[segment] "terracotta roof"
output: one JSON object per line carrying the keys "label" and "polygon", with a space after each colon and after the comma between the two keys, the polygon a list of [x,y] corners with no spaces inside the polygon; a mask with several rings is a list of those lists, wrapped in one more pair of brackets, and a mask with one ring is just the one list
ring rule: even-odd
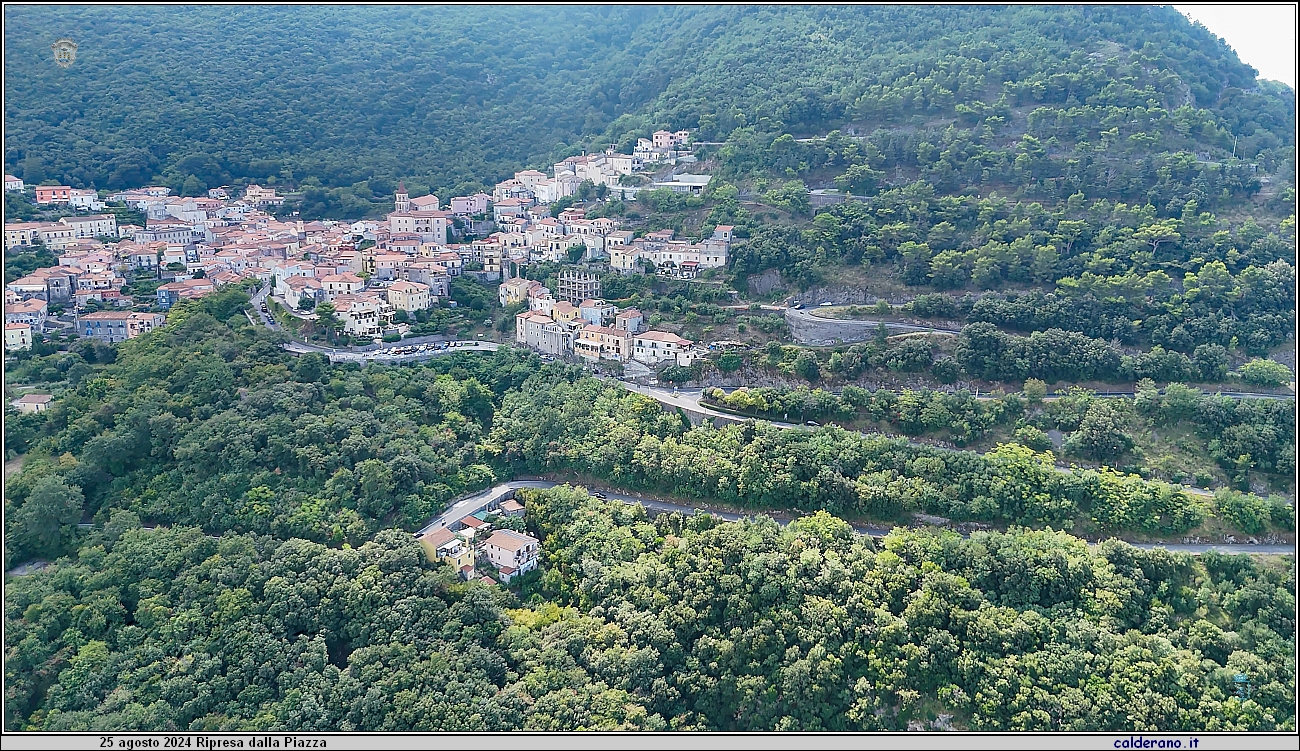
{"label": "terracotta roof", "polygon": [[486,544],[501,548],[510,551],[516,551],[531,544],[540,542],[536,538],[506,529],[501,529],[496,531],[487,539]]}
{"label": "terracotta roof", "polygon": [[132,320],[133,313],[127,312],[123,312],[101,311],[80,316],[81,320]]}
{"label": "terracotta roof", "polygon": [[422,536],[423,540],[428,542],[436,549],[447,543],[457,539],[455,534],[445,528],[440,528],[429,532]]}
{"label": "terracotta roof", "polygon": [[286,286],[296,289],[298,288],[313,287],[320,289],[321,285],[319,281],[313,277],[297,276],[292,276],[285,280]]}
{"label": "terracotta roof", "polygon": [[606,335],[618,338],[624,338],[629,334],[626,330],[600,326],[593,324],[589,324],[583,327],[582,332],[584,334]]}
{"label": "terracotta roof", "polygon": [[12,303],[6,306],[6,313],[18,313],[33,312],[47,308],[47,304],[45,300],[33,299]]}
{"label": "terracotta roof", "polygon": [[654,331],[649,331],[636,335],[636,339],[642,339],[690,345],[692,342],[670,332]]}
{"label": "terracotta roof", "polygon": [[337,283],[362,284],[362,280],[354,274],[348,273],[325,276],[320,281],[324,283]]}

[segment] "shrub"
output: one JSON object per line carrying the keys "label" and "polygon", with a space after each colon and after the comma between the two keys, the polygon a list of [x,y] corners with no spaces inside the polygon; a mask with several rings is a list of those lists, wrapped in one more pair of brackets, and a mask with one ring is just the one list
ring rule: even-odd
{"label": "shrub", "polygon": [[1052,448],[1052,442],[1048,435],[1044,432],[1033,426],[1025,426],[1015,431],[1013,438],[1016,442],[1037,452],[1047,451]]}
{"label": "shrub", "polygon": [[1218,509],[1218,515],[1234,527],[1248,534],[1257,534],[1264,531],[1271,516],[1271,510],[1268,503],[1260,497],[1229,490],[1216,492],[1215,498]]}
{"label": "shrub", "polygon": [[1292,374],[1289,368],[1275,361],[1264,359],[1254,359],[1240,367],[1237,372],[1237,376],[1247,384],[1269,387],[1277,387],[1289,383],[1292,379]]}

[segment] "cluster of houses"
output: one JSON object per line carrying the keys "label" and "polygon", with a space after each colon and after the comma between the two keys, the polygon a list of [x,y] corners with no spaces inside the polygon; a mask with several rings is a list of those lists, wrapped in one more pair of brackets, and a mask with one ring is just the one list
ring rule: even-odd
{"label": "cluster of houses", "polygon": [[621,229],[618,220],[606,217],[587,219],[584,209],[570,208],[551,218],[547,206],[577,193],[583,181],[606,186],[611,197],[631,199],[643,188],[662,188],[699,195],[711,180],[709,175],[682,174],[645,186],[623,186],[624,177],[642,171],[646,166],[685,159],[690,155],[677,149],[688,141],[688,131],[658,131],[649,139],[641,139],[633,155],[619,154],[610,149],[604,153],[570,157],[553,165],[551,177],[537,170],[525,170],[496,185],[491,199],[492,219],[497,231],[481,242],[486,255],[501,259],[490,266],[507,278],[517,276],[529,263],[605,260],[620,273],[638,273],[652,270],[662,277],[692,279],[702,270],[726,266],[732,227],[719,227],[713,236],[698,243],[674,239],[671,230],[640,237]]}
{"label": "cluster of houses", "polygon": [[[531,315],[517,321],[520,342],[553,353],[572,352],[583,358],[690,360],[691,342],[654,339],[671,335],[644,331],[615,315],[580,314],[588,303],[607,309],[591,289],[562,290],[559,301],[518,290],[524,270],[532,263],[603,260],[620,273],[653,272],[666,278],[693,279],[701,270],[726,266],[732,229],[722,225],[700,243],[675,239],[671,229],[636,237],[609,217],[587,218],[583,209],[570,208],[553,218],[547,206],[578,191],[583,180],[634,193],[621,179],[650,165],[690,161],[687,131],[660,131],[639,142],[632,155],[607,153],[572,157],[554,165],[551,176],[529,169],[495,186],[493,193],[454,197],[445,208],[435,195],[411,198],[402,183],[394,193],[394,210],[380,221],[282,221],[266,212],[285,201],[273,188],[249,184],[238,197],[227,187],[209,189],[206,197],[173,196],[168,187],[156,186],[121,191],[106,197],[145,215],[145,225],[119,224],[114,213],[78,213],[52,222],[5,223],[5,248],[39,245],[58,255],[58,266],[39,269],[5,286],[6,349],[25,349],[46,324],[50,305],[83,309],[91,299],[105,310],[78,317],[78,334],[114,341],[135,337],[159,325],[156,313],[123,310],[146,302],[121,293],[129,278],[151,275],[162,283],[148,302],[152,310],[165,312],[181,300],[200,297],[229,284],[255,279],[272,286],[272,294],[292,311],[308,312],[324,301],[332,304],[345,333],[355,337],[373,337],[405,328],[398,311],[414,314],[450,297],[450,280],[464,272],[485,281],[508,280],[501,294],[513,301],[528,299]],[[84,212],[105,210],[96,192],[64,186],[36,186],[35,199],[39,205],[65,205]],[[698,193],[708,183],[709,175],[679,175],[653,186]],[[5,191],[25,190],[23,180],[5,175]]]}
{"label": "cluster of houses", "polygon": [[498,582],[490,574],[478,572],[480,561],[490,564],[496,571],[502,583],[508,583],[517,577],[537,568],[540,557],[540,540],[527,534],[493,526],[489,520],[494,515],[506,517],[523,517],[525,508],[512,498],[503,498],[495,501],[484,509],[427,532],[418,538],[430,561],[444,561],[450,563],[464,580],[475,580],[491,583]]}
{"label": "cluster of houses", "polygon": [[[467,258],[482,261],[483,249],[446,245],[450,214],[437,211],[437,197],[408,199],[403,188],[396,194],[397,209],[384,220],[349,222],[281,221],[263,211],[284,201],[274,190],[250,184],[240,197],[232,200],[226,188],[212,189],[207,197],[175,197],[166,186],[129,190],[107,196],[145,214],[145,226],[118,225],[113,214],[67,216],[56,222],[26,222],[5,224],[5,246],[11,250],[39,244],[58,255],[59,266],[38,269],[6,286],[6,349],[24,349],[45,326],[51,306],[72,306],[82,310],[91,299],[106,308],[129,308],[141,302],[119,292],[131,278],[145,273],[163,281],[149,304],[166,312],[180,300],[200,297],[226,285],[254,278],[273,285],[294,309],[306,300],[334,302],[350,335],[376,335],[397,310],[418,311],[449,295],[449,277],[459,274]],[[152,329],[157,314],[108,310],[78,317],[78,334],[119,342]],[[73,204],[79,191],[63,186],[42,186],[36,190],[38,204]],[[6,189],[23,190],[22,181],[6,178]]]}
{"label": "cluster of houses", "polygon": [[[5,223],[5,243],[7,251],[38,244],[57,255],[58,265],[37,269],[5,286],[6,350],[29,349],[36,334],[44,332],[52,307],[66,307],[80,313],[93,301],[100,310],[76,316],[77,334],[115,343],[147,333],[165,322],[164,312],[180,300],[200,297],[220,287],[256,276],[263,257],[275,255],[278,240],[272,218],[211,199],[171,197],[169,187],[151,187],[109,196],[109,200],[124,201],[147,214],[147,226],[118,225],[115,214],[68,215],[55,222]],[[65,204],[78,209],[103,209],[97,202],[78,204],[81,191],[64,186],[38,186],[35,190],[37,204]],[[141,301],[121,292],[129,282],[142,274],[159,282],[150,300]],[[241,249],[230,250],[228,241],[235,235],[246,241]],[[6,189],[21,189],[21,181],[6,177]],[[145,301],[154,312],[129,309]],[[289,243],[280,242],[280,251],[287,252]],[[284,236],[298,228],[282,227]]]}
{"label": "cluster of houses", "polygon": [[11,248],[41,244],[53,252],[59,252],[69,247],[79,245],[84,241],[106,236],[112,238],[119,238],[119,230],[115,216],[111,214],[67,216],[56,222],[21,222],[5,224],[5,246]]}
{"label": "cluster of houses", "polygon": [[705,353],[690,341],[670,332],[646,330],[644,315],[635,308],[620,309],[599,297],[599,281],[592,275],[576,269],[563,269],[560,274],[558,288],[562,299],[558,299],[540,282],[522,279],[507,280],[499,286],[499,299],[503,306],[526,302],[529,309],[516,314],[516,343],[547,354],[564,357],[571,355],[582,361],[594,364],[602,360],[623,363],[635,361],[651,367],[665,363],[688,366]]}
{"label": "cluster of houses", "polygon": [[[633,232],[621,230],[619,221],[608,217],[588,219],[583,208],[569,208],[552,218],[544,204],[532,204],[530,198],[507,198],[492,204],[498,231],[475,244],[484,248],[484,257],[497,258],[489,268],[502,271],[505,278],[522,275],[529,264],[544,262],[606,261],[613,270],[626,274],[653,272],[662,278],[693,279],[703,270],[724,267],[727,263],[733,227],[725,225],[717,227],[713,235],[697,243],[675,238],[673,230],[667,229],[636,237]],[[517,173],[517,177],[527,178],[526,173]]]}
{"label": "cluster of houses", "polygon": [[433,195],[411,198],[402,182],[394,195],[394,210],[383,219],[352,222],[314,222],[301,226],[303,242],[290,257],[269,266],[275,294],[290,310],[308,310],[325,301],[333,305],[344,332],[354,337],[373,337],[392,330],[402,333],[408,324],[395,322],[399,310],[411,315],[433,307],[450,297],[450,279],[467,273],[489,281],[501,278],[501,245],[493,240],[451,244],[457,220],[472,223],[489,210],[491,198],[485,194],[453,198],[449,210],[444,210],[439,199]]}
{"label": "cluster of houses", "polygon": [[[77,323],[79,334],[113,342],[135,337],[161,325],[166,317],[161,314],[122,310],[133,306],[134,300],[121,292],[127,281],[123,274],[128,272],[130,264],[128,249],[121,247],[111,248],[95,238],[83,238],[59,246],[58,265],[38,269],[5,285],[5,351],[30,349],[36,335],[44,332],[52,306],[66,306],[84,310],[91,301],[106,309],[81,316]],[[184,282],[165,284],[159,287],[158,295],[191,296],[213,288],[219,282],[213,279],[188,279]],[[14,234],[13,225],[6,225],[6,240]]]}

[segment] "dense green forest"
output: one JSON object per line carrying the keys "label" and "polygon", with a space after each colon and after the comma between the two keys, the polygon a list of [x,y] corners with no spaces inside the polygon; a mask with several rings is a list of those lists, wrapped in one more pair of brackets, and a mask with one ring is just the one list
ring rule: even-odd
{"label": "dense green forest", "polygon": [[[273,9],[31,7],[6,9],[6,168],[33,184],[47,178],[107,188],[135,187],[159,177],[180,187],[189,174],[208,187],[240,179],[349,189],[332,202],[357,209],[401,178],[439,190],[461,190],[500,179],[527,163],[540,164],[586,145],[625,144],[659,126],[697,129],[701,141],[734,141],[732,162],[743,166],[749,149],[770,150],[774,135],[820,135],[848,123],[914,127],[936,118],[982,128],[1030,125],[1038,138],[1119,139],[1129,151],[1154,151],[1138,133],[1179,137],[1181,146],[1209,146],[1249,157],[1292,142],[1293,94],[1256,82],[1254,72],[1202,27],[1192,26],[1172,8],[1131,7],[668,7],[516,8],[506,17],[487,7],[323,8],[287,15]],[[62,36],[78,41],[77,62],[65,69],[53,65],[49,44]],[[937,162],[952,165],[946,154],[980,147],[934,144]],[[875,167],[862,161],[849,182],[871,181]]]}
{"label": "dense green forest", "polygon": [[1071,459],[1094,462],[1176,482],[1193,482],[1206,488],[1216,479],[1203,462],[1207,455],[1213,459],[1224,477],[1241,490],[1249,488],[1252,470],[1280,489],[1291,490],[1294,480],[1295,400],[1236,399],[1220,395],[1208,395],[1176,382],[1161,390],[1151,380],[1140,381],[1134,399],[1103,399],[1082,388],[1045,400],[1045,383],[1029,379],[1024,392],[979,400],[966,390],[950,393],[927,390],[870,390],[850,385],[837,394],[818,388],[740,388],[729,393],[717,388],[705,391],[706,402],[748,416],[780,420],[834,422],[841,425],[946,440],[958,446],[989,447],[991,443],[1013,441],[1041,452],[1054,448],[1047,431],[1062,431],[1060,453]]}
{"label": "dense green forest", "polygon": [[[31,358],[22,367],[54,381],[59,398],[47,412],[6,421],[6,442],[27,446],[24,470],[6,483],[6,564],[57,559],[54,568],[11,579],[6,601],[9,728],[131,728],[888,727],[941,705],[978,727],[1041,727],[1051,716],[1087,727],[1288,727],[1291,680],[1276,656],[1290,651],[1281,614],[1292,580],[1267,565],[1215,559],[1203,564],[1111,545],[1092,555],[1072,538],[1026,532],[962,542],[926,534],[899,538],[878,554],[823,516],[802,524],[828,537],[808,565],[833,565],[840,574],[803,572],[812,542],[765,521],[708,530],[712,522],[665,519],[648,526],[630,509],[554,506],[535,499],[529,523],[546,538],[548,563],[527,609],[504,611],[512,596],[455,582],[454,571],[427,569],[409,536],[384,530],[415,527],[456,495],[523,471],[545,471],[601,477],[615,484],[758,509],[818,510],[888,521],[919,511],[962,519],[1099,533],[1176,536],[1207,522],[1253,533],[1294,528],[1291,505],[1239,492],[1198,499],[1168,485],[1108,469],[1061,471],[1027,445],[1009,443],[986,455],[923,448],[840,430],[779,431],[761,423],[695,428],[647,398],[517,350],[439,358],[418,367],[331,365],[318,356],[292,357],[242,315],[248,296],[236,289],[178,305],[164,328],[113,347],[97,345]],[[1066,612],[1097,639],[1067,643],[1109,675],[1154,659],[1173,681],[1193,681],[1216,708],[1160,700],[1144,716],[1113,713],[1127,701],[1049,674],[1082,692],[1065,706],[1026,696],[1023,709],[1006,715],[994,664],[1013,669],[1030,649],[1058,650]],[[931,565],[964,613],[982,614],[1025,636],[987,668],[937,679],[913,648],[951,655],[984,627],[940,640],[888,620],[928,607]],[[864,587],[862,627],[898,630],[885,641],[920,682],[886,683],[867,653],[852,658],[827,638],[776,627],[777,612],[821,614],[830,594],[794,594],[821,579]],[[703,616],[694,625],[673,617],[668,631],[645,620],[606,578],[648,552],[661,547],[675,574],[701,590],[682,599]],[[1075,576],[1039,601],[1010,603],[973,577],[991,546],[1037,549]],[[729,622],[712,640],[755,627],[757,673],[727,677],[681,650]],[[771,584],[729,584],[731,564],[678,556],[694,537],[728,561],[784,555],[790,562]],[[582,673],[554,668],[576,653],[555,650],[573,627],[601,646]],[[1247,668],[1259,683],[1254,704],[1227,697],[1222,676]],[[823,684],[820,671],[853,689],[814,705],[792,698]],[[761,597],[735,615],[722,585]],[[477,715],[452,710],[472,701],[488,702]],[[745,703],[747,711],[711,709],[717,701]],[[735,552],[709,535],[738,535]],[[1222,667],[1209,667],[1190,650],[1202,650]],[[869,583],[889,571],[885,590]]]}
{"label": "dense green forest", "polygon": [[[889,521],[916,511],[1001,524],[1049,524],[1093,531],[1181,535],[1216,514],[1216,506],[1164,484],[1108,469],[1057,472],[1047,455],[1013,443],[987,455],[910,447],[905,442],[829,428],[813,431],[782,431],[764,424],[693,428],[654,401],[584,375],[577,368],[508,348],[490,356],[467,354],[435,358],[422,367],[334,366],[315,354],[297,358],[278,348],[278,335],[251,326],[241,312],[248,295],[235,288],[174,309],[164,329],[113,347],[91,342],[20,362],[11,376],[52,386],[60,396],[46,412],[6,420],[6,444],[27,454],[24,471],[6,483],[7,563],[59,554],[77,545],[72,523],[83,517],[104,523],[115,510],[129,510],[147,521],[200,526],[211,535],[233,530],[358,546],[385,525],[416,526],[461,493],[518,473],[567,470],[625,485],[756,509],[828,510],[838,514]],[[1275,453],[1290,437],[1280,426],[1265,436],[1243,434],[1228,450],[1254,450],[1253,464],[1282,463]],[[1249,496],[1264,528],[1288,528],[1290,506]]]}
{"label": "dense green forest", "polygon": [[[879,730],[949,728],[1047,730],[1292,730],[1294,726],[1294,568],[1241,556],[1186,557],[1109,542],[1093,550],[1063,533],[1018,531],[960,536],[896,530],[877,545],[823,512],[782,529],[769,519],[720,524],[710,516],[645,518],[645,511],[559,488],[527,495],[530,528],[545,537],[544,574],[530,583],[527,606],[503,589],[458,582],[449,565],[430,568],[409,535],[383,531],[355,550],[231,531],[215,539],[192,527],[142,529],[137,515],[119,510],[71,559],[8,583],[6,599],[6,728],[55,730],[494,730],[523,729]],[[1251,698],[1239,699],[1232,679],[1240,672],[1252,680]]]}

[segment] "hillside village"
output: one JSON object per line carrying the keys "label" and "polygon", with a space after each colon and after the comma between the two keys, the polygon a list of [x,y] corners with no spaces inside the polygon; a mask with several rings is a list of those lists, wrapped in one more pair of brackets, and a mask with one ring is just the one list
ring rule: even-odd
{"label": "hillside village", "polygon": [[[708,185],[709,175],[674,174],[669,180],[629,180],[649,167],[690,163],[687,131],[661,131],[639,143],[633,154],[606,153],[571,157],[553,165],[551,174],[524,169],[486,193],[454,197],[444,204],[436,195],[410,197],[403,182],[393,196],[393,210],[382,219],[304,221],[273,216],[286,199],[272,187],[214,188],[203,197],[174,196],[168,187],[153,186],[105,195],[64,186],[28,186],[6,175],[5,190],[30,195],[37,206],[73,209],[59,220],[6,223],[6,252],[46,250],[58,264],[35,269],[5,286],[6,352],[27,349],[46,334],[69,333],[112,344],[134,338],[164,325],[171,307],[233,284],[260,290],[291,315],[310,320],[329,304],[345,335],[359,340],[410,333],[406,322],[435,307],[451,306],[451,280],[462,275],[495,287],[501,308],[516,309],[514,343],[544,354],[590,364],[691,365],[704,351],[675,333],[648,329],[646,316],[632,306],[621,309],[601,298],[600,266],[619,274],[652,274],[665,279],[689,280],[727,263],[733,228],[723,225],[698,243],[676,238],[672,229],[636,235],[611,216],[588,218],[584,209],[572,205],[553,214],[550,206],[596,185],[607,198],[631,200],[645,187],[697,195]],[[460,515],[418,537],[431,561],[451,561],[463,579],[506,583],[538,567],[540,541],[522,531],[523,506],[512,498],[500,498],[474,513]],[[532,265],[562,263],[554,290],[524,276]],[[29,393],[13,404],[21,414],[44,411],[51,396]],[[144,224],[119,224],[110,203],[144,215]],[[74,328],[55,317],[71,311]]]}
{"label": "hillside village", "polygon": [[[213,188],[204,196],[174,196],[168,187],[154,186],[105,194],[59,185],[30,186],[7,174],[4,189],[31,197],[37,207],[69,209],[74,213],[56,220],[5,223],[6,252],[44,249],[57,258],[57,265],[37,268],[5,285],[6,351],[27,349],[45,333],[69,332],[111,343],[133,338],[164,324],[167,311],[180,300],[198,298],[231,284],[261,289],[289,315],[311,321],[329,309],[343,334],[357,341],[410,335],[410,322],[436,307],[454,307],[450,280],[463,275],[497,287],[500,305],[524,307],[515,317],[515,342],[546,354],[592,363],[601,361],[688,365],[702,353],[690,341],[668,332],[647,330],[645,317],[635,309],[621,310],[601,298],[597,269],[686,281],[727,263],[733,228],[722,225],[700,243],[676,238],[672,229],[636,235],[611,216],[588,218],[585,209],[571,205],[552,216],[551,206],[596,185],[607,199],[631,199],[648,187],[698,196],[710,181],[709,175],[676,173],[676,165],[691,163],[688,131],[660,131],[640,140],[631,155],[614,151],[571,157],[553,165],[550,175],[536,170],[522,170],[485,193],[454,197],[445,203],[434,195],[411,197],[401,183],[394,194],[393,210],[381,219],[302,221],[273,215],[286,199],[272,187]],[[556,291],[524,278],[531,265],[572,264],[559,272]],[[121,224],[110,204],[143,215],[143,224]],[[651,180],[641,173],[668,166],[674,174],[666,180]]]}

